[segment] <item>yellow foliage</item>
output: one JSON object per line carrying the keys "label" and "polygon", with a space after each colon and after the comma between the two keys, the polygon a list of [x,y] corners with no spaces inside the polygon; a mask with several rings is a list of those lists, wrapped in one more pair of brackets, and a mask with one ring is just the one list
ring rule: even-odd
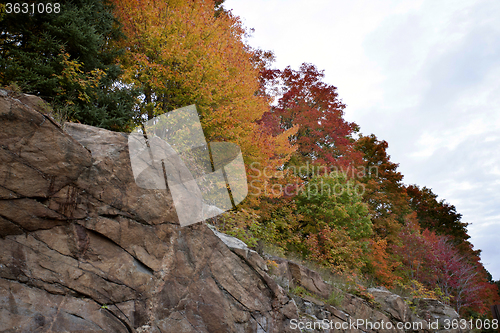
{"label": "yellow foliage", "polygon": [[[62,50],[61,54],[58,55],[62,57],[62,64],[65,66],[60,75],[56,75],[59,81],[58,95],[76,95],[75,97],[83,101],[89,102],[91,98],[87,93],[87,88],[96,88],[101,80],[106,74],[102,69],[95,69],[88,73],[83,72],[81,68],[82,64],[76,60],[70,60],[70,55]],[[72,102],[68,103],[72,105]]]}
{"label": "yellow foliage", "polygon": [[[267,169],[275,169],[286,161],[295,148],[290,145],[288,138],[297,129],[292,129],[274,138],[257,122],[269,108],[269,102],[266,97],[256,94],[259,88],[258,71],[251,60],[255,53],[243,42],[245,31],[238,18],[229,13],[223,13],[216,16],[213,1],[114,0],[115,10],[124,27],[124,31],[128,38],[122,42],[122,46],[127,50],[120,60],[125,71],[123,79],[126,83],[142,88],[145,95],[135,122],[142,122],[163,113],[192,104],[197,106],[203,128],[208,141],[229,141],[240,145],[247,166],[253,163],[259,171]],[[256,176],[249,171],[248,176],[255,180],[254,186],[260,189],[266,187],[266,180],[260,171]]]}
{"label": "yellow foliage", "polygon": [[427,298],[432,299],[437,299],[439,298],[435,290],[431,290],[427,289],[424,285],[416,280],[411,280],[409,284],[406,284],[399,280],[395,283],[404,289],[410,292],[412,298],[417,299]]}

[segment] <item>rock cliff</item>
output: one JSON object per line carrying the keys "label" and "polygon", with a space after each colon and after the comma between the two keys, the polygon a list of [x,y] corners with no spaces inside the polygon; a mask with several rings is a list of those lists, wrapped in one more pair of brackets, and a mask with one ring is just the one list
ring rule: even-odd
{"label": "rock cliff", "polygon": [[0,97],[0,272],[0,321],[3,332],[257,332],[287,332],[288,320],[296,314],[296,306],[274,282],[231,251],[205,224],[181,228],[178,224],[172,199],[167,191],[140,189],[135,183],[130,167],[126,135],[79,124],[69,124],[63,129],[49,118],[36,110],[38,99],[24,95],[18,98]]}
{"label": "rock cliff", "polygon": [[[43,112],[42,101],[33,96],[0,91],[0,332],[153,332],[178,333],[205,332],[209,333],[236,332],[299,332],[291,323],[304,318],[331,318],[345,322],[349,317],[379,320],[405,321],[411,319],[407,307],[385,290],[373,291],[384,309],[377,308],[354,296],[348,294],[338,308],[323,303],[314,297],[309,299],[291,295],[276,282],[280,276],[269,276],[265,260],[240,242],[210,229],[205,223],[184,227],[179,226],[171,196],[167,190],[147,190],[136,186],[131,169],[126,135],[80,124],[66,124],[63,128]],[[327,297],[332,289],[309,270],[284,260],[282,278]],[[347,332],[357,332],[361,330],[341,330]]]}

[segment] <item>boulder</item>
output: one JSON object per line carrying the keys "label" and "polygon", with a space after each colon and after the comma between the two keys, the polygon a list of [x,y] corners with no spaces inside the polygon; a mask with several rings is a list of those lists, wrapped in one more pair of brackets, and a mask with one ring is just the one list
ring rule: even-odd
{"label": "boulder", "polygon": [[381,310],[392,316],[390,317],[399,322],[406,322],[410,320],[411,311],[408,305],[402,297],[393,293],[389,292],[386,288],[382,287],[378,287],[376,288],[369,288],[368,291],[371,295],[373,295],[376,302],[381,305]]}
{"label": "boulder", "polygon": [[[439,328],[440,328],[439,332],[445,332],[456,333],[469,332],[470,330],[459,327],[464,325],[460,323],[460,318],[458,313],[452,308],[448,306],[437,300],[431,299],[420,299],[417,305],[417,309],[416,314],[421,318],[425,318],[427,321],[437,323]],[[453,323],[458,324],[456,329],[449,326]]]}
{"label": "boulder", "polygon": [[325,283],[319,273],[294,262],[281,258],[273,257],[272,259],[277,266],[273,271],[275,275],[279,276],[282,280],[286,280],[289,288],[303,287],[308,291],[321,298],[328,299],[333,291],[333,287],[329,284]]}

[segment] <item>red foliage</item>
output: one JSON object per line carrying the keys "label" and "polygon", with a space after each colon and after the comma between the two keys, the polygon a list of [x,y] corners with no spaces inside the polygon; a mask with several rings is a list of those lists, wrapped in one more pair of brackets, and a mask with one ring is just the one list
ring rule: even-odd
{"label": "red foliage", "polygon": [[495,286],[487,281],[486,272],[477,255],[462,254],[449,238],[435,233],[426,229],[422,232],[419,227],[413,214],[408,220],[406,225],[401,230],[399,236],[402,244],[394,247],[394,252],[399,255],[409,277],[422,283],[429,288],[439,287],[445,297],[449,297],[454,308],[458,311],[469,309],[484,314],[489,311],[489,306],[498,300]]}
{"label": "red foliage", "polygon": [[298,152],[303,160],[316,164],[325,165],[330,167],[335,166],[359,165],[361,158],[361,153],[355,150],[351,135],[359,129],[355,123],[346,122],[343,118],[345,106],[338,97],[337,88],[322,81],[324,77],[323,71],[319,71],[314,65],[303,63],[299,70],[292,70],[289,66],[283,70],[273,70],[265,69],[261,71],[261,88],[265,88],[268,94],[278,98],[275,106],[263,116],[261,120],[274,135],[300,125],[298,132],[290,138],[291,142],[298,145]]}

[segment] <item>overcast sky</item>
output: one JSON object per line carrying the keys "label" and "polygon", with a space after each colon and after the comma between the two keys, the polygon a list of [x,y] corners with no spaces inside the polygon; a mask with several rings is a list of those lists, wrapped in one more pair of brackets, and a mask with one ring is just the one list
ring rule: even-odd
{"label": "overcast sky", "polygon": [[463,216],[462,221],[472,223],[468,228],[474,248],[482,250],[482,262],[496,281],[500,279],[500,19],[500,0],[475,1],[445,0],[410,1],[396,0],[364,0],[342,1],[316,0],[226,0],[225,7],[241,18],[246,27],[256,29],[249,41],[252,46],[274,51],[277,59],[276,68],[283,68],[289,65],[296,69],[305,61],[325,70],[325,81],[336,86],[340,97],[347,106],[345,118],[360,125],[362,134],[373,134],[389,143],[389,153],[393,162],[398,163],[406,184],[416,184],[429,187],[441,198],[454,205]]}

